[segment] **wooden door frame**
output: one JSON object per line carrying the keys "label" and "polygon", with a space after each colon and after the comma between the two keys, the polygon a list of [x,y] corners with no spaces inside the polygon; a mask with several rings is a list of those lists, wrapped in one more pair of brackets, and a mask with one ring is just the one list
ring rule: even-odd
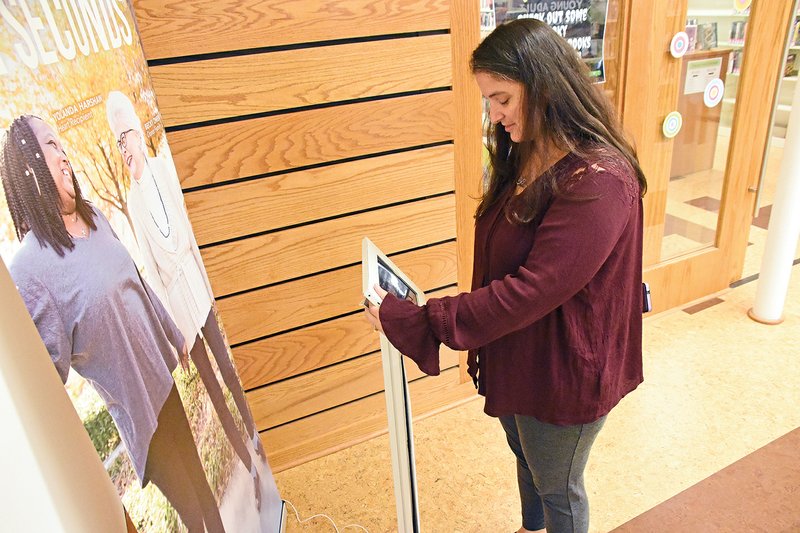
{"label": "wooden door frame", "polygon": [[[469,291],[471,287],[474,246],[474,216],[482,191],[482,172],[481,95],[473,77],[469,64],[469,58],[480,40],[479,26],[464,21],[479,21],[479,5],[477,1],[452,2],[450,7],[451,21],[453,85],[453,95],[456,107],[454,118],[454,185],[456,205],[458,291]],[[464,384],[472,381],[467,371],[467,352],[459,352],[459,383]]]}
{"label": "wooden door frame", "polygon": [[[755,195],[753,191],[758,183],[770,128],[770,110],[774,101],[782,60],[783,42],[791,19],[791,4],[754,0],[749,19],[748,35],[753,36],[749,42],[740,79],[729,151],[715,246],[666,261],[660,261],[673,142],[662,135],[661,124],[666,115],[677,108],[681,63],[669,55],[669,42],[675,33],[683,30],[688,0],[653,0],[646,2],[626,1],[629,34],[625,66],[622,103],[623,124],[636,143],[642,168],[648,178],[648,192],[644,200],[644,279],[660,289],[654,297],[654,311],[666,310],[726,288],[741,275]],[[737,110],[743,110],[747,114],[738,118]]]}

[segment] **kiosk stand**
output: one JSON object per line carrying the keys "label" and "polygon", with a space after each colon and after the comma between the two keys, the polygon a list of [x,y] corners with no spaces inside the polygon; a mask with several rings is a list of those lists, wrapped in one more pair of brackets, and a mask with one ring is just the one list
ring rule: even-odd
{"label": "kiosk stand", "polygon": [[[399,533],[419,533],[420,529],[412,425],[412,414],[408,387],[402,355],[381,332],[380,341],[385,389],[385,393],[393,471],[394,489],[396,502],[398,529]],[[375,305],[380,305],[381,299],[373,287],[377,285],[399,298],[408,300],[418,305],[425,303],[424,293],[384,254],[365,236],[362,243],[362,287],[366,300]]]}
{"label": "kiosk stand", "polygon": [[385,393],[393,471],[394,487],[399,533],[416,533],[420,530],[413,437],[410,399],[402,356],[398,350],[390,344],[385,335],[380,334],[380,338],[385,388]]}

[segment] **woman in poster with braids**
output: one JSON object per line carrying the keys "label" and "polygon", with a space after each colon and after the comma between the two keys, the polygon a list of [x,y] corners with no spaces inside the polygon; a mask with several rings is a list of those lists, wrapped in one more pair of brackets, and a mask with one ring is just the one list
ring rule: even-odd
{"label": "woman in poster with braids", "polygon": [[0,175],[17,237],[22,244],[8,267],[63,382],[72,368],[90,382],[103,399],[123,441],[142,487],[152,481],[159,487],[190,532],[224,532],[217,503],[208,484],[172,373],[179,363],[187,364],[187,347],[183,336],[149,286],[140,278],[137,267],[101,212],[85,200],[60,140],[52,128],[39,117],[27,115],[14,119],[3,141]]}

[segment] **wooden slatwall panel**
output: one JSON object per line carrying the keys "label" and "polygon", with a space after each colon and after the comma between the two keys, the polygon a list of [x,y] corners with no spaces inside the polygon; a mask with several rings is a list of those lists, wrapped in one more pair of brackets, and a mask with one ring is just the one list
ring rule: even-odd
{"label": "wooden slatwall panel", "polygon": [[[378,338],[364,320],[360,309],[361,239],[366,234],[433,296],[456,294],[469,278],[472,216],[480,184],[480,98],[468,72],[467,59],[478,38],[477,6],[448,0],[216,0],[136,0],[134,6],[158,101],[190,216],[239,372],[273,468],[277,471],[387,431]],[[413,363],[407,364],[415,416],[422,416],[453,405],[475,393],[458,364],[463,355],[444,349],[441,357],[442,376],[426,378]]]}

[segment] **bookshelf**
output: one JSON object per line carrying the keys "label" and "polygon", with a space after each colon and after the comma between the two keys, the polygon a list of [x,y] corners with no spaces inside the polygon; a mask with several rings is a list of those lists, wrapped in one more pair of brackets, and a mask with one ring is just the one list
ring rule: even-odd
{"label": "bookshelf", "polygon": [[481,39],[485,38],[496,26],[495,11],[495,4],[494,0],[480,0],[480,35]]}
{"label": "bookshelf", "polygon": [[690,8],[687,12],[687,17],[690,18],[743,18],[747,18],[748,14],[736,11],[732,9],[694,9]]}

